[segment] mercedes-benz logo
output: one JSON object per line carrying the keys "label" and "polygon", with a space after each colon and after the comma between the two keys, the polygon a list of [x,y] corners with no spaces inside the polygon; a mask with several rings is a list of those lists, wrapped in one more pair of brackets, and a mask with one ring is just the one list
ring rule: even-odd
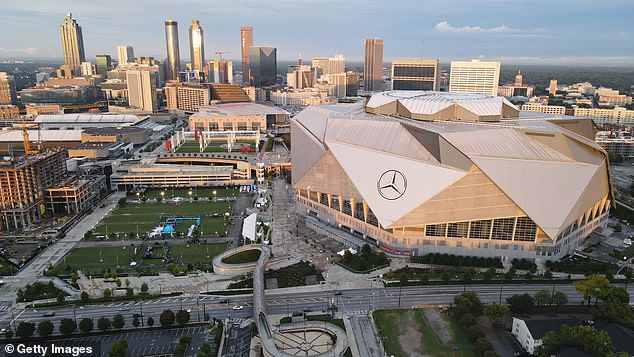
{"label": "mercedes-benz logo", "polygon": [[397,170],[392,169],[384,172],[379,178],[377,182],[377,189],[380,195],[384,198],[388,200],[395,200],[401,197],[405,192],[407,188],[407,181],[405,177],[401,172]]}

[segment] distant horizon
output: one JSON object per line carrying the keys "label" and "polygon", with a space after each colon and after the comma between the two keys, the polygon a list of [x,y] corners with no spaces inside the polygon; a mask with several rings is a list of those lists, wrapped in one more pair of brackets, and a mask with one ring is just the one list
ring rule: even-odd
{"label": "distant horizon", "polygon": [[631,44],[634,39],[634,27],[630,18],[634,6],[630,0],[615,0],[599,3],[587,0],[579,0],[574,3],[537,0],[483,0],[476,3],[469,0],[454,0],[449,4],[435,0],[397,0],[389,3],[378,0],[367,0],[361,4],[336,0],[269,0],[266,7],[251,1],[191,0],[154,0],[150,15],[146,3],[117,0],[102,3],[55,0],[45,1],[24,0],[3,4],[0,16],[0,32],[7,34],[0,45],[0,58],[16,58],[59,59],[62,55],[59,28],[67,12],[71,12],[82,29],[87,60],[93,61],[96,54],[109,54],[116,59],[116,45],[131,45],[137,56],[152,56],[162,61],[166,56],[164,21],[171,18],[178,21],[180,52],[184,61],[189,57],[188,28],[194,15],[204,29],[206,59],[214,59],[217,51],[229,52],[224,58],[240,58],[240,26],[253,26],[254,45],[268,45],[278,48],[278,60],[293,61],[301,54],[304,59],[342,54],[351,62],[363,60],[363,39],[377,37],[385,40],[384,59],[388,62],[394,59],[437,58],[444,62],[473,59],[494,60],[513,65],[616,66],[634,66],[634,53]]}

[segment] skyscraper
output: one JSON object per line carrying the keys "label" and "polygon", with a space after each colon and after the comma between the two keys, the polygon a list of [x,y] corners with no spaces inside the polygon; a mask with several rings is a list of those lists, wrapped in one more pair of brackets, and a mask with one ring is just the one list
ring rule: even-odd
{"label": "skyscraper", "polygon": [[392,60],[392,89],[397,90],[426,90],[435,91],[439,90],[438,74],[439,70],[439,60]]}
{"label": "skyscraper", "polygon": [[96,55],[96,73],[105,77],[107,73],[111,68],[112,70],[112,60],[110,55],[102,54],[98,54],[100,55]]}
{"label": "skyscraper", "polygon": [[75,75],[80,73],[81,62],[85,62],[85,56],[82,31],[81,27],[77,24],[76,20],[72,18],[72,14],[69,13],[60,27],[60,31],[62,42],[62,48],[64,56],[64,62],[71,70]]}
{"label": "skyscraper", "polygon": [[250,46],[250,75],[252,79],[252,85],[256,87],[262,87],[275,85],[277,81],[277,72],[276,49],[277,48],[265,46]]}
{"label": "skyscraper", "polygon": [[117,47],[117,52],[118,58],[117,56],[118,64],[119,66],[123,66],[129,62],[133,62],[134,60],[134,55],[133,46],[121,45]]}
{"label": "skyscraper", "polygon": [[192,18],[192,23],[189,29],[190,51],[190,57],[192,68],[192,70],[201,71],[205,64],[204,45],[204,40],[203,31],[198,20]]}
{"label": "skyscraper", "polygon": [[253,30],[251,26],[241,26],[241,53],[242,69],[242,73],[243,83],[247,84],[251,82],[250,69],[250,48],[253,44]]}
{"label": "skyscraper", "polygon": [[365,91],[380,91],[381,89],[383,58],[383,51],[384,43],[383,39],[374,38],[376,39],[365,39],[364,73]]}
{"label": "skyscraper", "polygon": [[325,58],[317,57],[312,59],[312,66],[316,68],[316,74],[318,78],[323,75],[334,74],[345,73],[345,57],[340,54],[336,54],[335,57]]}
{"label": "skyscraper", "polygon": [[147,111],[156,112],[158,109],[158,105],[156,89],[157,75],[159,74],[151,67],[139,67],[128,69],[126,71],[126,79],[128,92],[129,106],[137,108]]}
{"label": "skyscraper", "polygon": [[5,72],[0,72],[0,105],[15,104],[17,100],[15,81],[14,77],[9,75]]}
{"label": "skyscraper", "polygon": [[167,80],[179,80],[180,64],[180,59],[179,50],[177,21],[169,19],[165,21],[165,25],[166,41],[167,51],[166,72]]}
{"label": "skyscraper", "polygon": [[449,92],[458,92],[480,94],[485,95],[496,96],[498,92],[498,88],[500,69],[500,62],[491,62],[475,60],[469,61],[452,61],[451,64],[449,86]]}

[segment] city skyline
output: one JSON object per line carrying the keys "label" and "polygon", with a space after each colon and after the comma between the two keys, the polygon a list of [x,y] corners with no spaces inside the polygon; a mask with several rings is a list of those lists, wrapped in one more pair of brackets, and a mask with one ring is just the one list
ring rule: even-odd
{"label": "city skyline", "polygon": [[[306,58],[342,53],[350,61],[361,61],[363,57],[363,39],[377,37],[385,39],[385,61],[421,58],[438,58],[443,62],[475,58],[522,64],[565,64],[634,65],[634,54],[628,46],[622,45],[634,37],[634,29],[625,15],[633,8],[630,2],[620,0],[597,4],[586,1],[567,4],[493,0],[478,2],[476,10],[471,3],[460,0],[450,7],[435,1],[400,1],[396,4],[384,4],[378,1],[365,2],[363,7],[332,0],[320,0],[315,7],[303,2],[295,5],[285,0],[272,1],[266,10],[246,1],[222,4],[218,1],[189,0],[174,6],[170,1],[158,0],[152,16],[139,16],[145,5],[115,1],[107,5],[66,1],[52,1],[35,5],[33,0],[4,5],[0,29],[16,35],[6,39],[0,49],[0,58],[62,58],[59,39],[53,32],[69,10],[82,26],[87,59],[93,61],[96,54],[114,54],[119,43],[130,43],[138,56],[153,56],[162,61],[166,56],[162,24],[168,17],[185,24],[191,21],[190,9],[195,8],[202,27],[213,26],[214,30],[205,37],[210,45],[205,54],[212,57],[214,51],[232,51],[231,60],[240,60],[240,26],[254,26],[254,45],[267,45],[277,47],[281,61],[296,59],[299,54]],[[277,22],[280,17],[293,18],[301,14],[305,17],[301,24],[315,24],[288,31],[288,25]],[[187,31],[181,31],[179,43],[187,43]],[[597,31],[577,30],[593,28]]]}

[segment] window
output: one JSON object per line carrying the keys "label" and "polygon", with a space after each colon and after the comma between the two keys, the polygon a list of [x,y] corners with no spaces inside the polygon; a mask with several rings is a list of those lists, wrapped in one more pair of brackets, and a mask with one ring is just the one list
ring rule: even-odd
{"label": "window", "polygon": [[492,235],[492,239],[503,240],[512,240],[513,236],[513,232],[515,223],[515,217],[511,218],[505,218],[495,219],[493,223]]}
{"label": "window", "polygon": [[327,194],[323,193],[321,193],[320,196],[320,203],[323,205],[328,206],[328,201]]}
{"label": "window", "polygon": [[447,224],[443,223],[441,224],[426,225],[426,236],[443,237],[445,237],[445,235]]}
{"label": "window", "polygon": [[244,131],[248,130],[248,127],[247,122],[238,122],[237,125],[237,130]]}
{"label": "window", "polygon": [[331,199],[331,208],[338,211],[340,210],[339,203],[339,196],[335,196],[333,195]]}
{"label": "window", "polygon": [[229,131],[233,130],[233,124],[230,122],[224,122],[223,125],[223,131]]}
{"label": "window", "polygon": [[364,220],[363,203],[364,202],[356,202],[355,205],[355,212],[354,217],[358,219],[363,221]]}
{"label": "window", "polygon": [[318,193],[313,191],[310,191],[309,193],[310,197],[309,195],[310,200],[317,202],[318,202]]}
{"label": "window", "polygon": [[537,231],[537,227],[535,223],[531,219],[527,217],[518,217],[516,224],[514,241],[534,241],[536,236]]}
{"label": "window", "polygon": [[218,129],[219,127],[217,122],[211,122],[207,125],[209,125],[209,130],[212,131],[218,131]]}
{"label": "window", "polygon": [[368,210],[368,216],[367,223],[377,227],[379,226],[377,217],[375,216],[371,210]]}
{"label": "window", "polygon": [[251,130],[254,130],[255,131],[260,129],[260,123],[258,122],[252,122],[251,125]]}
{"label": "window", "polygon": [[469,222],[458,222],[454,223],[449,223],[448,226],[447,236],[449,237],[460,238],[466,238],[467,236],[469,226]]}
{"label": "window", "polygon": [[471,227],[470,231],[469,238],[476,239],[489,239],[492,224],[492,220],[480,220],[471,222]]}
{"label": "window", "polygon": [[343,203],[343,208],[342,212],[350,216],[352,214],[351,210],[351,206],[349,201],[348,200],[344,200]]}

